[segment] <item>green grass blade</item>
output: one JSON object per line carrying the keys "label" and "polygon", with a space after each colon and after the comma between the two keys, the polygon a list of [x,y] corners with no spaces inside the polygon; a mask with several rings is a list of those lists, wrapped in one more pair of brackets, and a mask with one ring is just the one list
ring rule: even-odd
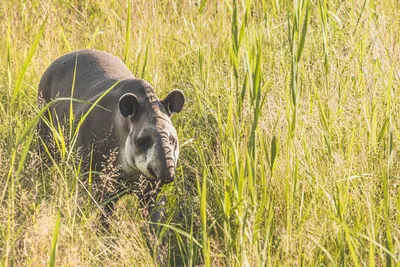
{"label": "green grass blade", "polygon": [[165,227],[170,229],[176,232],[192,241],[198,246],[201,248],[202,248],[202,244],[196,239],[194,238],[188,233],[183,230],[176,227],[172,225],[162,223],[148,222],[146,223],[148,223]]}
{"label": "green grass blade", "polygon": [[275,165],[279,151],[279,147],[277,145],[276,136],[274,136],[271,143],[271,172],[273,173],[275,166]]}
{"label": "green grass blade", "polygon": [[125,64],[129,65],[129,56],[131,37],[131,15],[132,17],[131,10],[131,0],[128,0],[127,16],[125,28],[125,45],[123,59],[125,63]]}
{"label": "green grass blade", "polygon": [[51,267],[55,267],[56,265],[56,259],[57,243],[59,234],[59,230],[61,218],[61,212],[59,211],[58,210],[57,214],[55,227],[53,231],[50,254],[49,265]]}
{"label": "green grass blade", "polygon": [[199,7],[199,13],[202,13],[204,11],[207,1],[208,0],[201,0]]}
{"label": "green grass blade", "polygon": [[141,75],[140,77],[144,78],[145,77],[146,67],[148,63],[148,54],[149,44],[149,40],[147,40],[146,50],[145,51],[145,55],[143,60],[143,64],[142,68]]}
{"label": "green grass blade", "polygon": [[46,18],[42,24],[36,37],[29,51],[28,55],[23,64],[20,71],[19,72],[16,81],[15,86],[11,100],[9,108],[11,111],[13,108],[13,106],[17,98],[22,87],[22,82],[25,76],[26,72],[27,69],[37,48],[46,26],[47,20],[47,16]]}
{"label": "green grass blade", "polygon": [[299,44],[297,54],[297,61],[299,62],[301,58],[304,47],[305,41],[309,23],[311,9],[309,5],[309,1],[305,1],[307,2],[306,7],[306,16],[304,21]]}
{"label": "green grass blade", "polygon": [[20,174],[22,170],[31,144],[34,136],[34,131],[31,131],[31,132],[27,139],[25,143],[22,151],[20,157],[16,174],[16,176],[17,178]]}

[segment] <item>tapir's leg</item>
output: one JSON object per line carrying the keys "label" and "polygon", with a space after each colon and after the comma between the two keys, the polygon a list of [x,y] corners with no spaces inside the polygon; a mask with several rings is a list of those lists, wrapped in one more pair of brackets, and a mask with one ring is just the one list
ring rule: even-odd
{"label": "tapir's leg", "polygon": [[152,224],[151,223],[150,228],[151,232],[156,233],[159,231],[160,227],[159,223],[161,223],[165,216],[165,212],[166,212],[165,208],[166,202],[166,196],[164,195],[162,195],[159,200],[159,201],[155,203],[151,206],[149,208],[149,212]]}
{"label": "tapir's leg", "polygon": [[150,229],[152,232],[156,232],[159,228],[159,224],[165,216],[166,196],[160,196],[157,202],[157,197],[161,190],[161,186],[159,182],[153,180],[151,181],[146,181],[146,185],[138,186],[142,189],[135,191],[140,201],[141,206],[145,214],[150,217],[151,222]]}

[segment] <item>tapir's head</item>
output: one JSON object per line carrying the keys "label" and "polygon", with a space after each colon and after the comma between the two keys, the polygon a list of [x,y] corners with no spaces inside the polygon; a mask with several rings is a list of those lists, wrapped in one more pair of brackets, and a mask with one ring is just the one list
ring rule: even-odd
{"label": "tapir's head", "polygon": [[175,113],[179,113],[182,109],[185,101],[183,92],[179,90],[174,90],[170,92],[166,98],[160,101],[152,92],[154,92],[152,88],[148,88],[146,96],[137,95],[130,93],[123,94],[119,101],[119,110],[123,117],[129,121],[130,128],[125,143],[123,155],[123,165],[129,169],[138,171],[147,177],[156,179],[163,183],[168,183],[173,181],[175,177],[175,171],[179,153],[179,144],[176,131],[171,122],[171,116]]}

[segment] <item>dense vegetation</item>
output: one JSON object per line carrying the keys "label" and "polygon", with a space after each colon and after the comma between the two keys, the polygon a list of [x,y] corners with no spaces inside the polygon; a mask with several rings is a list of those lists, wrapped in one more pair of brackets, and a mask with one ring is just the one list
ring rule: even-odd
{"label": "dense vegetation", "polygon": [[[400,164],[399,160],[400,124],[400,2],[396,0],[331,0],[241,0],[118,0],[114,1],[42,0],[19,1],[3,0],[0,4],[0,154],[0,261],[2,266],[119,266],[187,265],[222,266],[394,266],[400,263]],[[45,164],[36,149],[40,142],[34,130],[43,110],[38,110],[37,87],[41,76],[49,64],[60,55],[80,48],[95,48],[120,56],[135,75],[151,82],[161,99],[173,88],[184,90],[187,100],[184,110],[173,118],[182,145],[177,180],[163,189],[168,199],[167,216],[157,237],[148,232],[148,217],[141,212],[135,195],[123,197],[110,217],[109,227],[104,227],[98,205],[89,195],[88,175],[80,172],[80,160],[69,146],[68,136],[57,139],[60,156],[55,164]]]}

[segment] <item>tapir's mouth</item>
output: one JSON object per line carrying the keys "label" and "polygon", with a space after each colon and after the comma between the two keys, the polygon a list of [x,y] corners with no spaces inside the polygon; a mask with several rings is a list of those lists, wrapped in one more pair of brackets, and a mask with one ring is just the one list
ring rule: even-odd
{"label": "tapir's mouth", "polygon": [[174,178],[167,178],[169,179],[165,179],[161,182],[164,184],[168,184],[174,181]]}
{"label": "tapir's mouth", "polygon": [[169,175],[163,175],[157,176],[153,169],[149,166],[147,169],[148,174],[149,176],[158,180],[163,184],[168,184],[174,181],[175,175],[167,174]]}

